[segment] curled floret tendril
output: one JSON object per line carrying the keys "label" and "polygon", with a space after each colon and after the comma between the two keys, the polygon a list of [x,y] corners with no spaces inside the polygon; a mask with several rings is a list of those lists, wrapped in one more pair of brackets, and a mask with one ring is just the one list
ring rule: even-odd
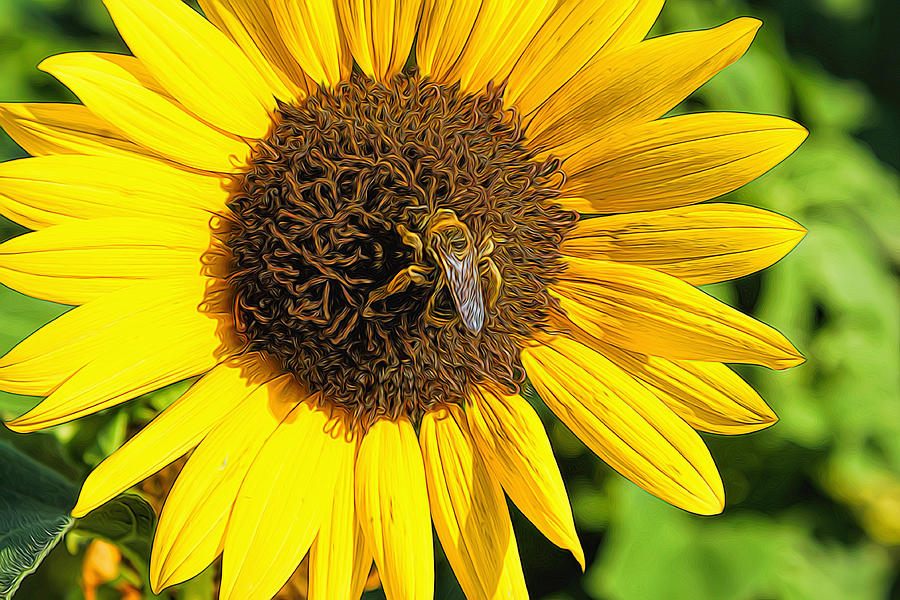
{"label": "curled floret tendril", "polygon": [[[356,419],[366,423],[378,416],[418,415],[440,403],[463,403],[471,384],[489,381],[515,392],[525,379],[518,357],[521,344],[542,327],[554,302],[547,289],[563,267],[557,248],[578,217],[555,204],[564,175],[556,158],[539,159],[525,146],[520,116],[503,106],[502,86],[489,85],[483,94],[470,94],[407,72],[382,85],[357,73],[332,91],[320,90],[298,104],[280,104],[269,136],[257,145],[245,171],[233,179],[223,242],[230,254],[229,274],[235,330],[247,348],[266,353],[319,398],[346,407]],[[441,258],[449,256],[470,263],[454,268]]]}

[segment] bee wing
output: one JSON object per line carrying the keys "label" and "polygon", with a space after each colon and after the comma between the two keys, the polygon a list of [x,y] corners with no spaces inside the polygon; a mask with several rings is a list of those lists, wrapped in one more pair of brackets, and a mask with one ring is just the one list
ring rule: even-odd
{"label": "bee wing", "polygon": [[458,312],[464,325],[474,333],[478,333],[482,329],[485,318],[485,307],[476,260],[474,247],[459,259],[450,252],[439,251],[440,256],[443,263],[445,276]]}

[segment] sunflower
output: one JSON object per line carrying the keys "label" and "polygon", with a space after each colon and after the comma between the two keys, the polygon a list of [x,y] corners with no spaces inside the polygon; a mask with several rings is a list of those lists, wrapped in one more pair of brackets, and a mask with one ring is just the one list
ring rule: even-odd
{"label": "sunflower", "polygon": [[178,0],[103,0],[133,56],[78,51],[51,57],[39,66],[71,88],[82,104],[4,104],[1,125],[32,157],[0,164],[0,213],[34,230],[0,245],[0,282],[26,294],[77,307],[40,329],[0,360],[0,389],[47,398],[8,426],[18,432],[35,431],[102,410],[173,382],[200,376],[188,391],[88,476],[72,515],[82,516],[190,451],[162,511],[152,549],[151,582],[155,591],[188,580],[223,554],[221,598],[271,598],[308,554],[311,598],[357,598],[374,560],[389,600],[433,596],[433,526],[467,598],[527,598],[506,496],[550,540],[585,565],[564,486],[541,420],[528,399],[533,391],[600,458],[645,490],[687,511],[712,515],[724,509],[723,483],[697,430],[721,434],[747,433],[773,424],[776,415],[725,363],[752,363],[783,370],[804,360],[783,336],[694,287],[750,274],[784,257],[804,235],[804,228],[777,214],[734,204],[699,204],[751,181],[788,156],[807,135],[802,126],[774,116],[721,113],[661,117],[747,49],[760,23],[744,17],[713,29],[644,39],[661,8],[662,0],[199,0],[205,18]]}

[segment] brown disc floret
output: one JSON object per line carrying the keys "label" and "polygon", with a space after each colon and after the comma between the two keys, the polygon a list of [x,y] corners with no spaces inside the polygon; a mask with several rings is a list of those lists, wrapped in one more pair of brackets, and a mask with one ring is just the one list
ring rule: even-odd
{"label": "brown disc floret", "polygon": [[[244,172],[235,178],[228,207],[230,227],[222,239],[231,253],[228,280],[232,291],[235,328],[247,348],[266,353],[323,400],[347,407],[356,418],[366,423],[379,415],[413,417],[440,403],[462,403],[470,384],[489,380],[515,391],[525,378],[518,360],[519,347],[544,323],[553,300],[546,289],[563,267],[557,248],[577,217],[554,203],[563,176],[555,159],[538,160],[525,146],[518,114],[503,107],[502,88],[491,86],[482,94],[466,94],[413,73],[396,76],[385,85],[358,74],[332,91],[320,90],[298,104],[279,104],[269,136],[257,145]],[[456,252],[475,254],[476,270],[468,270],[485,305],[483,324],[476,328],[460,319],[460,301],[438,253],[433,231],[438,219],[458,229]]]}

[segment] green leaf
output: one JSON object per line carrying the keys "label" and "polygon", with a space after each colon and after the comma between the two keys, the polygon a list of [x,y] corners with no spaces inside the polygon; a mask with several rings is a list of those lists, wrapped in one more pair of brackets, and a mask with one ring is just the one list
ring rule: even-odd
{"label": "green leaf", "polygon": [[12,597],[24,577],[33,572],[44,558],[73,524],[73,519],[68,515],[76,500],[76,489],[57,474],[5,443],[0,444],[0,532],[0,599],[5,600]]}
{"label": "green leaf", "polygon": [[124,494],[101,506],[77,521],[75,530],[78,534],[102,538],[116,545],[129,560],[137,567],[144,570],[149,563],[150,552],[156,517],[152,507],[142,498],[133,494]]}
{"label": "green leaf", "polygon": [[35,432],[27,434],[15,433],[4,426],[0,426],[0,443],[7,444],[53,471],[69,482],[79,481],[85,478],[86,472],[77,457],[73,456],[69,450],[54,432]]}

